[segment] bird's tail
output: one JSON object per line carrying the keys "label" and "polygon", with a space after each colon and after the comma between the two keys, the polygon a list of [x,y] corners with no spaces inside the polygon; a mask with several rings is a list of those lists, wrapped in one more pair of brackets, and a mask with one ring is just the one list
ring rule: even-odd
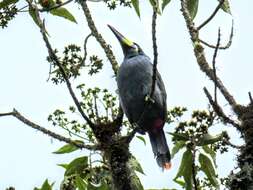
{"label": "bird's tail", "polygon": [[163,129],[159,129],[161,130],[151,131],[148,132],[150,140],[152,147],[153,152],[156,158],[157,164],[164,169],[170,169],[171,167],[171,161],[170,163],[171,157],[168,145],[167,144],[165,135]]}

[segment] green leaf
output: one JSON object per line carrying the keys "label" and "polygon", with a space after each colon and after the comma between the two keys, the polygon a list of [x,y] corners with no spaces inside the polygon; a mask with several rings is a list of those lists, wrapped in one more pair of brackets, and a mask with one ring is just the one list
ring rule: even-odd
{"label": "green leaf", "polygon": [[59,166],[65,169],[67,169],[68,165],[69,164],[56,164]]}
{"label": "green leaf", "polygon": [[203,148],[203,150],[208,154],[210,155],[213,160],[213,161],[216,167],[216,153],[210,146],[206,145],[201,147]]}
{"label": "green leaf", "polygon": [[156,2],[158,1],[155,0],[149,0],[149,1],[153,8],[154,7],[156,6]]}
{"label": "green leaf", "polygon": [[136,13],[137,13],[138,17],[140,17],[140,13],[139,4],[139,0],[131,0],[131,2],[134,8]]}
{"label": "green leaf", "polygon": [[52,187],[54,183],[50,185],[48,181],[48,179],[46,179],[43,184],[41,188],[39,188],[35,187],[34,190],[52,190]]}
{"label": "green leaf", "polygon": [[156,9],[156,11],[160,16],[161,14],[160,5],[159,0],[149,0],[149,1],[152,6],[155,11]]}
{"label": "green leaf", "polygon": [[75,182],[76,186],[78,189],[79,190],[86,190],[87,188],[87,182],[82,179],[78,174],[75,178]]}
{"label": "green leaf", "polygon": [[[227,0],[225,0],[221,7],[221,9],[225,12],[229,14],[231,14],[231,9],[230,8],[229,1]],[[218,0],[219,2],[222,0]]]}
{"label": "green leaf", "polygon": [[18,2],[18,0],[2,0],[0,3],[0,9],[8,6],[12,4],[14,4]]}
{"label": "green leaf", "polygon": [[192,20],[194,20],[194,19],[196,15],[198,10],[198,6],[199,0],[188,0],[187,3],[187,7],[190,14]]}
{"label": "green leaf", "polygon": [[192,186],[192,160],[193,162],[192,154],[190,149],[187,149],[184,153],[182,157],[181,163],[177,174],[175,178],[174,179],[175,182],[179,176],[180,177],[183,176],[185,182],[185,186],[186,190],[191,190]]}
{"label": "green leaf", "polygon": [[66,19],[75,23],[77,23],[74,16],[65,8],[61,7],[60,7],[56,9],[52,9],[50,12],[51,14],[57,16],[62,17]]}
{"label": "green leaf", "polygon": [[[72,144],[67,144],[65,145],[56,151],[52,153],[59,154],[69,153],[75,151],[78,149],[79,149],[79,148]],[[82,143],[82,141],[74,141],[78,143]]]}
{"label": "green leaf", "polygon": [[133,189],[144,190],[143,185],[142,185],[140,180],[136,174],[131,176],[133,184],[135,188]]}
{"label": "green leaf", "polygon": [[133,156],[132,155],[129,161],[130,166],[136,171],[138,171],[140,173],[144,174],[145,176],[145,174],[140,164],[137,159]]}
{"label": "green leaf", "polygon": [[189,139],[189,135],[184,133],[173,133],[169,132],[167,133],[173,136],[175,140],[180,141],[188,141]]}
{"label": "green leaf", "polygon": [[222,134],[214,135],[215,136],[208,134],[204,134],[203,137],[201,137],[197,143],[197,146],[202,146],[215,143],[222,140],[224,135],[224,133],[227,133],[225,132],[220,133]]}
{"label": "green leaf", "polygon": [[172,150],[171,156],[172,158],[176,155],[178,151],[184,147],[185,147],[185,141],[176,141],[176,142]]}
{"label": "green leaf", "polygon": [[181,179],[177,178],[178,179],[173,179],[173,181],[180,185],[180,186],[185,187],[185,181]]}
{"label": "green leaf", "polygon": [[171,0],[163,0],[162,5],[162,12],[164,10],[166,6],[170,3]]}
{"label": "green leaf", "polygon": [[49,184],[47,179],[43,184],[41,190],[52,190],[52,185]]}
{"label": "green leaf", "polygon": [[144,143],[145,146],[146,144],[146,142],[144,137],[142,136],[135,136]]}
{"label": "green leaf", "polygon": [[215,170],[213,166],[213,164],[210,158],[204,154],[200,153],[199,158],[199,162],[201,167],[200,168],[206,175],[211,184],[216,188],[219,188],[219,184],[216,177]]}
{"label": "green leaf", "polygon": [[34,7],[33,9],[30,5],[29,8],[29,13],[33,20],[36,24],[37,25],[40,27],[39,22],[36,16],[36,11],[35,13]]}
{"label": "green leaf", "polygon": [[82,173],[84,169],[88,167],[88,157],[86,156],[82,157],[80,157],[75,159],[69,163],[67,167],[64,175],[67,176],[74,174],[80,174]]}

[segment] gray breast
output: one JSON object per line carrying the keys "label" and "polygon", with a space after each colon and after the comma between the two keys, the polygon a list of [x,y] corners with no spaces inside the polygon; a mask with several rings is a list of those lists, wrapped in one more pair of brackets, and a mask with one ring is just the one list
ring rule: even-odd
{"label": "gray breast", "polygon": [[125,60],[121,65],[118,72],[117,81],[119,92],[121,104],[125,113],[130,121],[131,122],[137,122],[144,108],[144,99],[146,95],[150,93],[152,82],[152,70],[153,68],[149,58],[143,55],[139,55]]}

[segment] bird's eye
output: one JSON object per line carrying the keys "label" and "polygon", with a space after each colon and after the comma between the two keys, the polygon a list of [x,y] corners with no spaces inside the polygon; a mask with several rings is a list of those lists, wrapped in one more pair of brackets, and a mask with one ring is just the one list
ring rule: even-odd
{"label": "bird's eye", "polygon": [[138,52],[139,49],[137,45],[135,44],[132,46],[135,51]]}

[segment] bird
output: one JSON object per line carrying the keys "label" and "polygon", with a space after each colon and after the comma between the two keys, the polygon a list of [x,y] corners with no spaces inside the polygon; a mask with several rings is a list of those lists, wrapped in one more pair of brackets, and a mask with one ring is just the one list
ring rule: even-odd
{"label": "bird", "polygon": [[[156,76],[154,92],[152,97],[149,97],[152,87],[153,65],[149,57],[148,57],[137,43],[133,42],[125,37],[109,24],[108,26],[118,40],[123,51],[124,57],[123,61],[118,70],[116,78],[118,90],[120,104],[126,116],[131,124],[136,124],[138,129],[137,133],[143,134],[148,133],[151,144],[152,150],[156,159],[158,166],[167,170],[171,168],[171,156],[163,128],[164,127],[167,114],[167,108],[166,99],[167,97],[165,87],[161,77],[158,71],[156,72]],[[147,103],[149,101],[152,103]]]}

